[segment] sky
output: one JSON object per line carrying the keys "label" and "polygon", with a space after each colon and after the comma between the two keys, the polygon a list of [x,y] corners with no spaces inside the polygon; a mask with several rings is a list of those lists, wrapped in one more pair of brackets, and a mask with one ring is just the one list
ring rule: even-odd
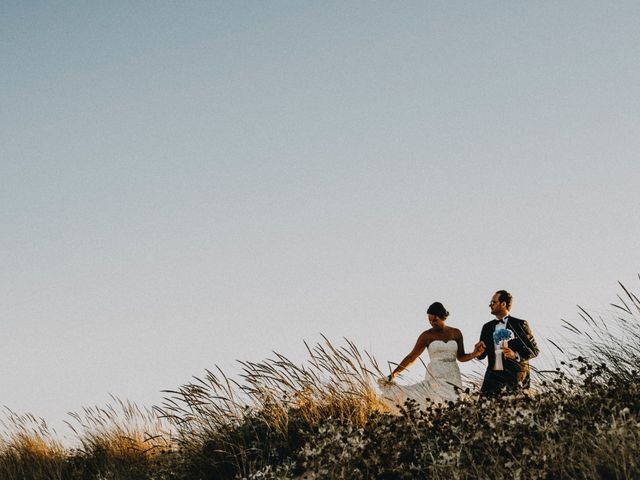
{"label": "sky", "polygon": [[434,301],[442,301],[451,313],[447,324],[461,329],[470,350],[489,314],[488,301],[495,290],[505,288],[514,294],[513,316],[527,319],[543,348],[540,365],[550,353],[545,339],[562,337],[561,319],[577,320],[577,305],[606,316],[619,291],[618,282],[640,291],[639,206],[640,160],[640,5],[636,2],[455,2],[257,2],[77,2],[3,1],[0,5],[0,313],[2,337],[0,405],[41,416],[55,425],[83,406],[104,405],[112,394],[147,406],[161,403],[164,389],[175,388],[216,365],[236,375],[236,360],[262,361],[276,351],[300,363],[306,358],[304,342],[349,339],[385,364],[400,361],[427,325],[425,310]]}

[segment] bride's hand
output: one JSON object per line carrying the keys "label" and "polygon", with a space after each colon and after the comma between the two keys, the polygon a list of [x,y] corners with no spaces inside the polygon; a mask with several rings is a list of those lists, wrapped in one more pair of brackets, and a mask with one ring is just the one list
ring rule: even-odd
{"label": "bride's hand", "polygon": [[383,387],[389,384],[390,382],[389,378],[388,376],[385,376],[381,377],[376,380],[379,386],[382,387]]}
{"label": "bride's hand", "polygon": [[377,379],[377,382],[380,386],[384,386],[389,385],[394,383],[392,375],[387,376],[381,377]]}

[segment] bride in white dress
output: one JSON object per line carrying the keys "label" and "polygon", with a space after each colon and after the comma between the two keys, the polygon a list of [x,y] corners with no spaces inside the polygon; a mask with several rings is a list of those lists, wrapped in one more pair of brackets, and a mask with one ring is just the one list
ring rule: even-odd
{"label": "bride in white dress", "polygon": [[[434,302],[427,311],[427,316],[432,328],[422,333],[419,337],[413,349],[402,361],[387,378],[380,379],[379,383],[384,401],[392,410],[396,410],[398,405],[403,405],[407,399],[414,399],[420,408],[424,408],[429,401],[439,403],[450,401],[455,401],[462,386],[460,372],[457,361],[464,362],[477,358],[484,352],[485,347],[483,342],[477,342],[472,353],[465,353],[462,333],[458,329],[444,325],[449,313],[440,302]],[[428,349],[430,361],[424,380],[416,384],[403,386],[395,383],[394,379],[401,372],[405,370],[422,354],[425,349]]]}

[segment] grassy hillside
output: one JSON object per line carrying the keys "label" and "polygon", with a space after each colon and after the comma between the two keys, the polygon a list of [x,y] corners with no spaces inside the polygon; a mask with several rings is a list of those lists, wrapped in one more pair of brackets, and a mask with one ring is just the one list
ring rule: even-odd
{"label": "grassy hillside", "polygon": [[461,401],[418,411],[415,405],[406,404],[401,415],[390,415],[376,397],[375,379],[381,374],[374,360],[363,354],[350,341],[337,348],[328,341],[308,348],[309,360],[299,366],[280,355],[260,363],[243,362],[243,376],[233,381],[218,370],[166,394],[165,404],[148,411],[114,399],[114,406],[86,409],[69,420],[78,440],[77,448],[64,448],[41,419],[6,412],[5,433],[0,440],[0,479],[271,479],[282,478],[337,479],[494,478],[549,479],[566,478],[640,478],[640,300],[623,287],[616,306],[617,314],[605,319],[594,318],[582,309],[580,325],[565,323],[565,329],[573,335],[573,342],[557,346],[558,369],[535,372],[538,387],[530,392],[485,400],[468,391]]}

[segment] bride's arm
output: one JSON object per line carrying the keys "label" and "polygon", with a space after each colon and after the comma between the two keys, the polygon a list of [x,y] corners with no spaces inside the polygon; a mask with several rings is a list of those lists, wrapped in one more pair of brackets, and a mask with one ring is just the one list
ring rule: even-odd
{"label": "bride's arm", "polygon": [[393,380],[398,374],[409,367],[423,352],[427,346],[429,342],[429,335],[427,332],[423,332],[419,337],[413,349],[400,363],[393,371],[389,376],[389,380]]}
{"label": "bride's arm", "polygon": [[457,357],[458,361],[462,362],[466,362],[479,357],[484,351],[484,342],[479,342],[474,346],[474,350],[469,353],[465,353],[464,344],[462,333],[459,330],[457,335],[456,340],[458,347]]}

